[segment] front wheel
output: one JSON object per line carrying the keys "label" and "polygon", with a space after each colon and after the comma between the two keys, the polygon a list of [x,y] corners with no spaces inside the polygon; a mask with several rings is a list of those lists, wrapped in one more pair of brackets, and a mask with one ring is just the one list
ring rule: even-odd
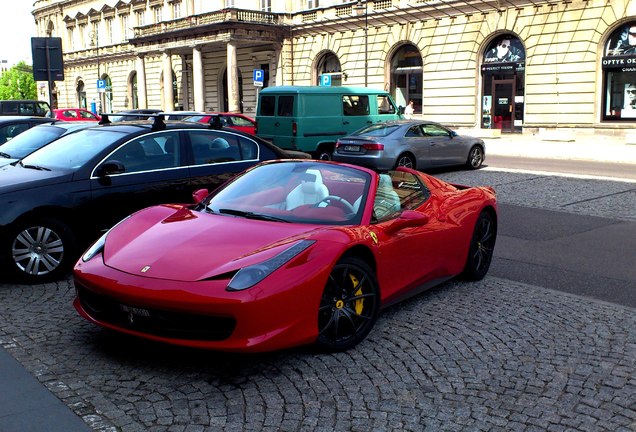
{"label": "front wheel", "polygon": [[462,274],[465,279],[473,281],[481,280],[487,273],[492,260],[497,232],[496,222],[493,216],[488,211],[482,211],[476,222],[470,244],[467,260]]}
{"label": "front wheel", "polygon": [[482,164],[484,160],[484,153],[483,148],[478,145],[476,145],[471,148],[467,159],[466,166],[470,169],[478,169]]}
{"label": "front wheel", "polygon": [[326,284],[321,300],[318,315],[318,327],[319,333],[316,344],[321,348],[330,351],[343,351],[351,348],[364,339],[369,333],[378,317],[380,301],[378,282],[372,269],[361,259],[354,257],[344,257],[333,268]]}
{"label": "front wheel", "polygon": [[23,223],[15,228],[3,243],[9,259],[9,265],[15,275],[22,281],[32,283],[49,281],[59,277],[68,270],[74,257],[75,245],[75,237],[69,227],[62,222],[54,219],[43,218]]}

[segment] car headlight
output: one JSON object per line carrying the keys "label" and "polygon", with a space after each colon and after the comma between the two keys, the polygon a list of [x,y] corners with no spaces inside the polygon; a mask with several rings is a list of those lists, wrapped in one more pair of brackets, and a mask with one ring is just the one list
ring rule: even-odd
{"label": "car headlight", "polygon": [[82,256],[82,261],[86,262],[93,258],[96,255],[102,251],[103,249],[108,232],[104,233],[97,241],[93,243],[90,247]]}
{"label": "car headlight", "polygon": [[104,247],[107,235],[117,226],[129,218],[131,216],[127,216],[116,224],[105,233],[96,241],[92,244],[89,248],[82,256],[82,261],[86,262],[93,258],[96,255],[102,251]]}
{"label": "car headlight", "polygon": [[231,280],[226,289],[228,291],[237,291],[244,290],[253,286],[261,281],[312,245],[316,241],[310,240],[302,240],[275,256],[263,262],[240,269]]}

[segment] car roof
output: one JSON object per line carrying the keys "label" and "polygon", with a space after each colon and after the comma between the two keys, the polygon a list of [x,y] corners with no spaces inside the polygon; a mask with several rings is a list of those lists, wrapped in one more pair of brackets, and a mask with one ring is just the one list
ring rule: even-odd
{"label": "car roof", "polygon": [[82,129],[94,126],[96,126],[96,122],[70,122],[58,120],[50,123],[46,123],[35,127],[40,127],[38,126],[46,127],[56,127],[65,129],[70,130],[78,129]]}

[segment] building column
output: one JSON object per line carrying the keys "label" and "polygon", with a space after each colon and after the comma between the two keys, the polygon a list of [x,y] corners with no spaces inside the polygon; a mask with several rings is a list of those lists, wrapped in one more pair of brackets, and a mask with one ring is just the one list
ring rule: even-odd
{"label": "building column", "polygon": [[145,61],[143,55],[138,55],[136,59],[137,85],[138,108],[143,109],[147,109],[147,89],[146,84]]}
{"label": "building column", "polygon": [[189,100],[188,100],[190,81],[190,73],[185,55],[180,55],[181,65],[181,89],[180,106],[182,110],[186,111],[190,110]]}
{"label": "building column", "polygon": [[228,105],[228,111],[231,112],[236,113],[240,112],[239,87],[238,83],[237,68],[236,43],[233,41],[229,41],[227,45],[227,73]]}
{"label": "building column", "polygon": [[174,111],[174,96],[172,80],[172,67],[170,51],[165,50],[162,55],[163,83],[163,92],[162,111]]}
{"label": "building column", "polygon": [[193,84],[194,110],[197,111],[205,111],[205,98],[204,75],[202,53],[201,47],[193,47],[193,60],[192,64]]}

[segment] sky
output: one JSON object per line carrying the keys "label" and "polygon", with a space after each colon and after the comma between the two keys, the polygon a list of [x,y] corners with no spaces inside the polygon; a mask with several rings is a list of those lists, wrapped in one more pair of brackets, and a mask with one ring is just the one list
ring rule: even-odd
{"label": "sky", "polygon": [[35,23],[32,13],[34,0],[0,0],[0,61],[2,61],[4,66],[10,67],[20,61],[24,61],[28,64],[32,64],[31,45],[31,37],[37,36]]}

